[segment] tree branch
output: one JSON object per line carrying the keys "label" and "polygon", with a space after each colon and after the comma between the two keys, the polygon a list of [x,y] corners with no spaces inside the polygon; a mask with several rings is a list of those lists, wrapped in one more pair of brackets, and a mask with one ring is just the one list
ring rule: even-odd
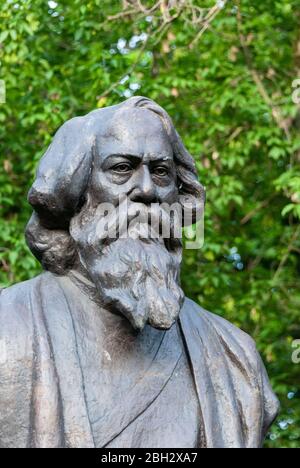
{"label": "tree branch", "polygon": [[285,254],[281,260],[279,265],[273,277],[273,281],[275,282],[279,276],[284,266],[287,261],[290,254],[293,249],[294,245],[293,245],[297,238],[299,237],[300,233],[300,226],[298,226],[293,234],[288,246],[286,254]]}
{"label": "tree branch", "polygon": [[269,205],[270,201],[276,196],[276,194],[272,194],[272,195],[262,202],[255,208],[248,213],[248,214],[244,216],[240,222],[240,224],[244,225],[245,224],[259,211]]}
{"label": "tree branch", "polygon": [[271,109],[273,118],[279,127],[283,130],[288,141],[292,140],[288,125],[282,115],[279,107],[274,104],[267,91],[263,84],[258,72],[253,65],[252,55],[248,47],[246,39],[242,31],[242,23],[241,4],[240,0],[237,0],[238,7],[237,12],[237,23],[239,35],[240,43],[242,47],[248,68],[253,80],[255,83],[261,96],[265,102]]}

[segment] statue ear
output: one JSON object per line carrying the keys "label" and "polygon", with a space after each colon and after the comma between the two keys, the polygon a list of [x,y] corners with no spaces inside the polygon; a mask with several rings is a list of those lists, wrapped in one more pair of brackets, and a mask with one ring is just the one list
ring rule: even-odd
{"label": "statue ear", "polygon": [[188,227],[196,223],[201,220],[204,212],[205,204],[205,193],[203,190],[204,198],[200,198],[194,195],[190,194],[179,195],[179,201],[182,207],[182,227]]}
{"label": "statue ear", "polygon": [[196,174],[187,169],[180,165],[177,170],[178,174],[179,192],[179,201],[182,207],[182,221],[183,227],[187,227],[191,225],[196,223],[201,220],[204,212],[206,196],[205,190],[201,183],[198,180]]}
{"label": "statue ear", "polygon": [[83,195],[87,186],[92,164],[92,158],[94,139],[87,117],[77,117],[67,122],[59,129],[54,138],[52,143],[42,158],[39,165],[36,178],[28,194],[28,201],[39,215],[42,220],[44,225],[50,227],[52,226],[64,228],[68,226],[70,219],[78,208],[82,200]]}

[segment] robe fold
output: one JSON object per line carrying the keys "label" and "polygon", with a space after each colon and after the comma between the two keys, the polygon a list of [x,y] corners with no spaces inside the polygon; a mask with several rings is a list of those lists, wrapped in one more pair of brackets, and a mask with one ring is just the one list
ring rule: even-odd
{"label": "robe fold", "polygon": [[[80,347],[75,309],[82,313],[82,302],[76,299],[77,289],[72,298],[72,287],[70,279],[46,272],[34,279],[3,290],[0,294],[0,447],[70,447],[91,448],[97,446],[93,425],[90,417],[84,381],[85,368],[81,361]],[[108,446],[111,441],[118,447],[118,436],[142,415],[147,423],[146,410],[155,401],[159,409],[161,392],[174,377],[184,349],[192,378],[199,407],[199,427],[197,447],[255,448],[261,446],[268,429],[278,413],[278,401],[271,389],[265,369],[252,339],[243,332],[225,320],[206,311],[187,298],[182,308],[177,324],[163,334],[163,338],[151,360],[151,367],[126,396],[130,410],[124,413],[112,407],[112,424],[103,423],[100,446]],[[182,338],[183,348],[171,345],[175,338],[175,326]],[[176,411],[180,419],[181,409],[179,405]],[[156,441],[154,448],[159,448]]]}

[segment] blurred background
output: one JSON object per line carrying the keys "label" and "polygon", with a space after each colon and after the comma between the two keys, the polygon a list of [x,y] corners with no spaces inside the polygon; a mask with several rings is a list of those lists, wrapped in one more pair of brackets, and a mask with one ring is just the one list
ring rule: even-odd
{"label": "blurred background", "polygon": [[186,294],[204,307],[226,318],[253,336],[263,357],[274,388],[281,401],[282,409],[266,440],[266,447],[300,447],[300,361],[296,340],[300,340],[300,106],[300,49],[300,0],[243,0],[239,1],[173,0],[148,1],[144,0],[56,0],[0,0],[0,75],[3,102],[6,87],[6,102],[0,103],[0,288],[39,274],[40,267],[25,245],[23,233],[31,212],[26,197],[38,162],[55,132],[67,119],[99,108],[117,103],[133,95],[145,95],[155,100],[169,112],[188,149],[195,157],[200,179],[207,189],[204,247],[200,250],[186,250],[181,282]]}

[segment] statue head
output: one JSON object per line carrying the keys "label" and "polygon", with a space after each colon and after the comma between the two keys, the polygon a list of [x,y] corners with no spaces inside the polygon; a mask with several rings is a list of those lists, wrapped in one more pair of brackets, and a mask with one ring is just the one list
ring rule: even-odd
{"label": "statue head", "polygon": [[[101,303],[113,312],[125,315],[136,329],[142,329],[147,322],[157,328],[165,329],[170,327],[178,316],[184,297],[179,284],[179,278],[182,249],[180,239],[174,235],[174,224],[182,222],[182,218],[172,217],[173,229],[168,239],[163,236],[161,228],[166,220],[170,222],[170,213],[163,209],[153,210],[153,206],[158,207],[176,204],[190,212],[189,220],[191,224],[204,206],[204,189],[198,181],[194,161],[184,146],[168,114],[154,102],[144,97],[133,97],[118,105],[94,111],[83,117],[77,117],[65,123],[57,132],[52,143],[41,160],[35,180],[29,192],[28,199],[34,211],[26,229],[26,238],[30,248],[46,270],[58,275],[65,275],[72,270],[80,271],[95,285]],[[128,237],[120,236],[120,229],[110,238],[103,235],[103,219],[107,216],[106,221],[120,228],[120,214],[126,212],[126,226],[131,223]],[[156,214],[159,231],[156,236],[141,234],[141,225],[150,225]],[[134,223],[136,212],[145,222]],[[111,211],[107,214],[107,205],[113,206]]]}

